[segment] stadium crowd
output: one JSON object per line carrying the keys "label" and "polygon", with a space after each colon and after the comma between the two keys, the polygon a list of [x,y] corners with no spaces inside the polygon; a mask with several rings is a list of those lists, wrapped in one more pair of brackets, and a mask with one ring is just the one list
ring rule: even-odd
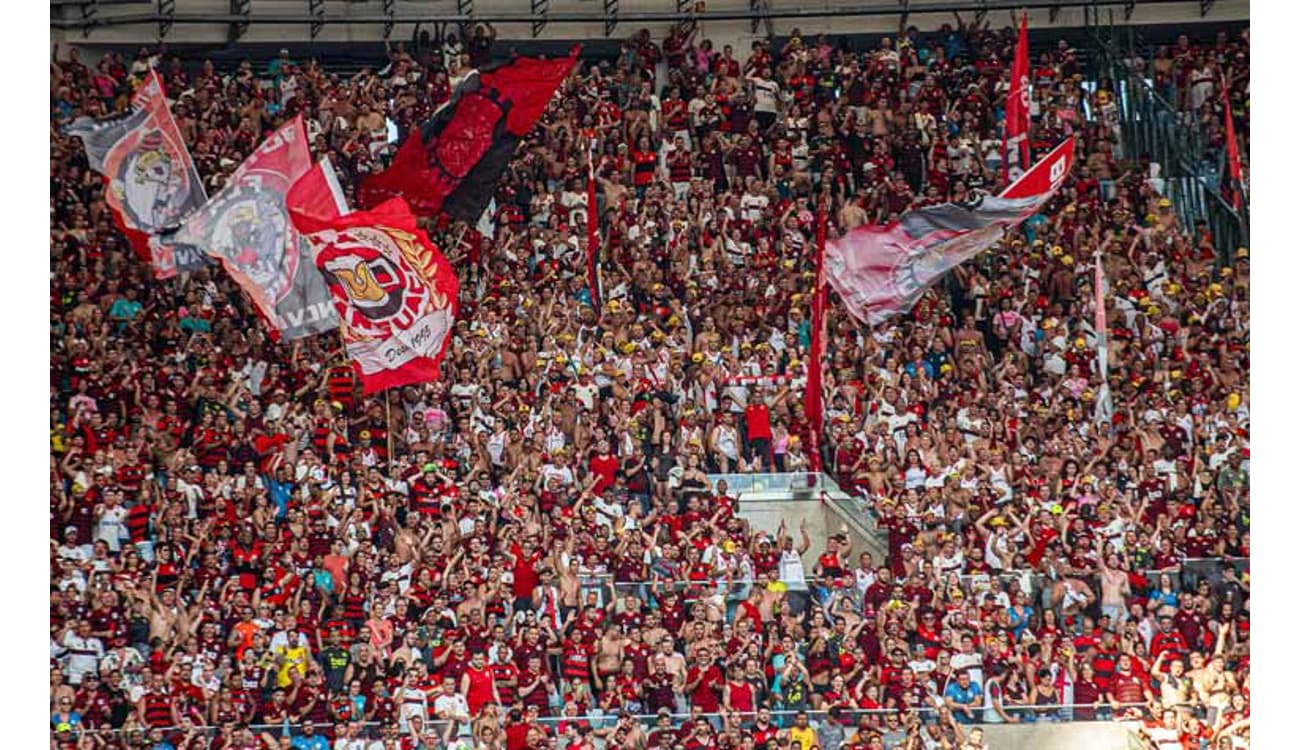
{"label": "stadium crowd", "polygon": [[[827,318],[825,466],[839,486],[862,499],[889,546],[885,560],[852,548],[846,535],[811,540],[803,527],[758,534],[738,515],[735,495],[709,474],[808,471],[811,436],[804,411],[818,199],[831,201],[829,234],[1003,186],[1000,123],[1015,32],[961,25],[852,51],[818,36],[718,51],[695,30],[629,37],[616,60],[583,60],[497,190],[492,237],[464,225],[429,225],[461,279],[460,316],[440,381],[364,397],[334,334],[274,344],[246,298],[218,268],[158,283],[116,229],[79,143],[53,129],[79,115],[122,111],[144,72],[156,65],[209,194],[285,117],[305,113],[316,157],[330,155],[350,191],[390,153],[387,118],[403,132],[430,114],[469,68],[506,51],[489,28],[409,49],[395,45],[383,69],[345,77],[288,56],[226,72],[158,50],[88,64],[57,50],[51,62],[51,742],[53,748],[596,750],[855,750],[983,747],[981,724],[1121,718],[1143,720],[1160,747],[1242,747],[1249,732],[1249,252],[1215,247],[1202,227],[1182,227],[1142,154],[1118,158],[1112,90],[1085,91],[1076,55],[1064,43],[1033,66],[1033,145],[1040,154],[1066,137],[1078,140],[1077,169],[1045,211],[927,294],[909,314],[870,330],[832,301]],[[595,138],[605,302],[594,310],[585,278],[586,139]],[[1095,420],[1100,385],[1092,326],[1095,252],[1106,270],[1112,416]],[[1244,39],[1198,45],[1194,59],[1238,61]],[[1180,96],[1214,102],[1218,80],[1179,76]]]}

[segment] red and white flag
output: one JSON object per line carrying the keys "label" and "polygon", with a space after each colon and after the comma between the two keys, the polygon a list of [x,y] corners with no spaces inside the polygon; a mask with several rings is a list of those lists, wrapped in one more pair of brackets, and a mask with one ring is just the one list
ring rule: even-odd
{"label": "red and white flag", "polygon": [[111,119],[96,121],[83,116],[64,128],[63,133],[82,138],[90,166],[102,175],[106,184],[105,199],[117,226],[140,258],[152,263],[157,278],[168,278],[177,272],[157,240],[160,233],[179,224],[184,218],[200,208],[207,200],[201,180],[169,108],[162,81],[152,69],[132,99],[132,112]]}
{"label": "red and white flag", "polygon": [[989,248],[1039,209],[1055,194],[1070,172],[1073,163],[1074,141],[1070,138],[1055,148],[998,197],[984,196],[965,204],[946,203],[909,211],[888,226],[862,225],[825,247],[825,276],[855,318],[872,326],[911,309],[918,299],[949,270]]}
{"label": "red and white flag", "polygon": [[1003,181],[1008,180],[1011,163],[1023,170],[1030,162],[1029,130],[1030,126],[1030,96],[1027,18],[1027,13],[1022,18],[1016,50],[1011,72],[1010,87],[1006,101],[1003,152]]}
{"label": "red and white flag", "polygon": [[199,210],[189,216],[176,231],[162,235],[162,245],[171,251],[175,267],[181,271],[199,269],[215,258],[246,293],[272,328],[272,336],[287,341],[332,330],[339,324],[322,278],[311,269],[311,249],[289,221],[285,198],[291,187],[313,167],[303,119],[300,114],[268,136],[231,176],[221,191]]}
{"label": "red and white flag", "polygon": [[338,316],[345,348],[359,374],[366,393],[438,379],[440,363],[448,345],[458,309],[458,281],[448,261],[416,223],[416,218],[403,198],[390,199],[368,211],[347,212],[328,160],[319,163],[294,186],[286,200],[294,226],[307,237],[315,256],[315,265],[327,284]]}

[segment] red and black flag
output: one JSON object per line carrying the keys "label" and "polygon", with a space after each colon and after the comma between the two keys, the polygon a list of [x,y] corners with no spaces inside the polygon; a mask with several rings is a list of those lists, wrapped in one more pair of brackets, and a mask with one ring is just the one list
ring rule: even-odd
{"label": "red and black flag", "polygon": [[541,116],[555,92],[576,64],[578,51],[576,46],[567,58],[548,60],[523,57],[473,71],[458,85],[451,98],[404,140],[388,169],[362,181],[357,197],[363,208],[373,208],[391,197],[402,197],[417,214],[430,217],[440,212],[473,225],[489,204],[499,180],[519,144]]}
{"label": "red and black flag", "polygon": [[1235,126],[1231,100],[1225,85],[1223,92],[1223,101],[1225,116],[1225,136],[1227,179],[1225,183],[1226,199],[1239,214],[1243,210],[1243,173],[1238,142],[1235,130]]}
{"label": "red and black flag", "polygon": [[91,168],[103,175],[106,185],[105,198],[117,225],[141,259],[152,263],[159,279],[174,275],[175,270],[160,256],[157,235],[164,230],[175,226],[207,201],[201,181],[179,130],[170,112],[161,80],[155,71],[149,71],[140,90],[132,98],[132,112],[99,122],[83,116],[69,125],[62,132],[81,138],[83,142]]}

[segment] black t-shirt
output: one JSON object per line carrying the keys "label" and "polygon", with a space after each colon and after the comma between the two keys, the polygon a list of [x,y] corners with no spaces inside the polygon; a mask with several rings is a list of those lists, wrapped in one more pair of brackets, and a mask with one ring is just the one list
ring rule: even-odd
{"label": "black t-shirt", "polygon": [[351,661],[350,653],[345,648],[330,646],[320,653],[320,663],[324,672],[328,689],[332,692],[341,692],[344,687],[343,681],[346,670]]}

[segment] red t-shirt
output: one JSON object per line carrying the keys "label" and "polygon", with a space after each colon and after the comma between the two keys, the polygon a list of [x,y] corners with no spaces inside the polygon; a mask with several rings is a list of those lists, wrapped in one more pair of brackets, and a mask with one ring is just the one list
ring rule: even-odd
{"label": "red t-shirt", "polygon": [[590,472],[598,478],[593,490],[594,494],[598,495],[614,484],[616,473],[620,466],[619,459],[612,455],[601,456],[597,455],[591,458],[589,464]]}
{"label": "red t-shirt", "polygon": [[755,440],[760,439],[767,440],[772,440],[770,413],[768,407],[764,404],[751,404],[746,407],[745,414],[745,420],[748,440]]}

